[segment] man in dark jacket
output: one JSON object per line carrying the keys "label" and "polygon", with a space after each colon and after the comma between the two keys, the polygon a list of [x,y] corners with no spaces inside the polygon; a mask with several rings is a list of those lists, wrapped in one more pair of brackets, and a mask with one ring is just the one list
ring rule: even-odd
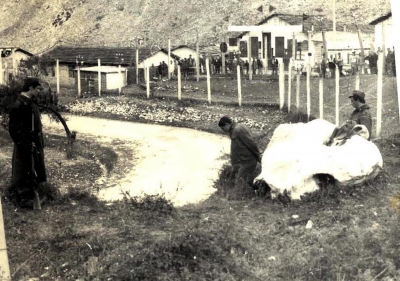
{"label": "man in dark jacket", "polygon": [[235,187],[241,188],[244,186],[251,187],[255,176],[255,170],[258,162],[261,162],[261,153],[253,137],[248,129],[244,125],[234,122],[229,116],[223,116],[220,120],[218,125],[225,133],[229,133],[231,141],[231,146],[230,157],[233,168],[237,173],[235,180]]}
{"label": "man in dark jacket", "polygon": [[[41,86],[37,78],[26,78],[21,92],[9,113],[9,132],[14,144],[14,148],[12,160],[12,188],[16,193],[17,203],[24,205],[31,201],[38,198],[36,189],[39,184],[47,180],[44,159],[42,128],[41,118],[38,106],[34,101]],[[33,205],[35,208],[35,202],[33,201]]]}
{"label": "man in dark jacket", "polygon": [[354,121],[358,124],[365,125],[368,130],[369,134],[369,136],[368,140],[372,139],[371,138],[372,132],[372,120],[371,115],[369,111],[370,107],[366,104],[365,97],[365,93],[357,90],[354,90],[349,98],[351,98],[351,103],[352,105],[355,109],[352,113],[349,119]]}

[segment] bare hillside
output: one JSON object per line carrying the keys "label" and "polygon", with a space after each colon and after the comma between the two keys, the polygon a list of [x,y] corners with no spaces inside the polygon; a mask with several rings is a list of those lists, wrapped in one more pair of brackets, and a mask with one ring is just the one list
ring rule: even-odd
{"label": "bare hillside", "polygon": [[[135,37],[147,37],[146,43],[166,47],[169,38],[173,45],[193,44],[198,36],[203,44],[217,42],[229,36],[223,32],[229,24],[255,24],[268,15],[269,1],[260,0],[117,0],[16,0],[14,1],[5,1],[0,11],[0,36],[2,45],[18,46],[34,53],[39,54],[57,45],[130,46],[135,44]],[[346,13],[353,8],[363,17],[356,22],[365,26],[371,18],[379,15],[390,8],[390,0],[378,0],[373,3],[362,0],[337,0],[337,16],[338,22],[346,22],[351,25],[351,19]],[[331,18],[332,14],[332,6],[327,4],[322,0],[278,0],[271,3],[274,8],[273,12],[320,15]]]}

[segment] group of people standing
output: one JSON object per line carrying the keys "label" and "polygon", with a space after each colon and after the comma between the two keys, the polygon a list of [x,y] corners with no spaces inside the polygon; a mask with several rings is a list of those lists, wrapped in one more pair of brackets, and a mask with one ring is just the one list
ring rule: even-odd
{"label": "group of people standing", "polygon": [[[350,71],[348,74],[352,75],[356,75],[357,73],[376,74],[378,73],[378,69],[377,65],[378,61],[378,53],[382,52],[381,48],[378,48],[377,52],[370,50],[363,60],[361,52],[357,55],[354,50],[350,55],[348,61],[350,65]],[[343,58],[339,52],[334,58],[332,54],[327,59],[324,54],[320,64],[321,72],[321,76],[326,79],[328,70],[331,78],[335,77],[336,67],[337,66],[340,76],[344,76],[345,74],[343,71],[344,62]],[[396,76],[395,58],[394,49],[392,52],[391,48],[387,48],[387,54],[384,59],[385,61],[385,65],[384,74],[391,76]]]}

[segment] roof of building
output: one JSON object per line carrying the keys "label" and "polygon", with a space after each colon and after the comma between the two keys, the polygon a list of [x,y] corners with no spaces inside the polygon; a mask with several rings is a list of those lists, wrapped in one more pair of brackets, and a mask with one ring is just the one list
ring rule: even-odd
{"label": "roof of building", "polygon": [[184,48],[188,48],[195,51],[195,49],[187,45],[180,45],[176,47],[175,46],[172,50],[171,48],[171,51],[174,51],[178,49]]}
{"label": "roof of building", "polygon": [[375,25],[380,23],[390,18],[391,16],[392,18],[392,13],[391,11],[375,19],[368,24],[372,25]]}
{"label": "roof of building", "polygon": [[[77,60],[82,61],[86,65],[90,64],[97,65],[99,58],[102,65],[111,65],[118,66],[116,65],[130,66],[135,65],[136,59],[136,49],[127,47],[74,47],[58,46],[43,55],[55,60],[58,58],[59,62],[65,63],[76,64]],[[168,50],[162,49],[155,51],[148,48],[139,48],[139,63],[148,58],[159,51],[168,54]],[[170,55],[175,59],[179,59],[179,57],[173,54]]]}
{"label": "roof of building", "polygon": [[3,49],[3,51],[8,49],[10,50],[15,49],[15,52],[21,52],[29,56],[33,56],[33,54],[29,52],[28,51],[18,47],[12,46],[0,46],[0,49]]}
{"label": "roof of building", "polygon": [[[101,64],[112,65],[134,65],[136,58],[136,52],[134,48],[122,47],[124,48],[100,47],[73,47],[59,46],[43,54],[51,59],[57,59],[63,63],[76,63],[77,60],[82,61],[86,64],[97,64],[99,59],[101,60]],[[140,49],[139,54],[140,57],[144,57],[150,54],[150,49]]]}

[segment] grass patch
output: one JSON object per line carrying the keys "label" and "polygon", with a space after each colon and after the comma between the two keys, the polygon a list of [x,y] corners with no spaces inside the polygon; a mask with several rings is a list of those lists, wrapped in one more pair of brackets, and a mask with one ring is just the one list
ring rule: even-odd
{"label": "grass patch", "polygon": [[[380,280],[397,280],[400,276],[400,262],[398,252],[400,233],[398,160],[399,146],[396,141],[399,136],[393,128],[394,119],[398,115],[397,102],[392,101],[394,87],[389,77],[385,77],[383,122],[384,138],[375,141],[384,157],[384,169],[377,178],[365,184],[344,189],[331,182],[319,191],[304,198],[301,202],[285,204],[252,194],[232,201],[230,195],[240,193],[232,189],[233,177],[229,164],[221,168],[216,195],[199,204],[175,208],[161,195],[139,198],[126,196],[124,200],[110,204],[98,201],[90,191],[100,162],[106,167],[106,161],[93,162],[93,156],[100,160],[102,152],[113,163],[108,166],[114,173],[120,159],[99,144],[93,151],[85,142],[78,143],[73,157],[67,160],[60,139],[50,142],[47,149],[58,155],[63,155],[61,166],[50,161],[48,167],[53,169],[59,184],[66,187],[66,199],[38,213],[17,210],[7,201],[3,205],[7,243],[12,275],[15,280],[27,280],[31,278],[69,280]],[[106,116],[118,119],[161,124],[153,119],[145,119],[143,113],[155,113],[149,108],[165,108],[173,121],[165,120],[163,124],[183,126],[222,134],[217,125],[219,116],[229,115],[238,120],[249,121],[260,145],[266,146],[274,128],[282,123],[306,121],[305,113],[287,115],[285,109],[279,112],[277,104],[277,81],[243,81],[244,107],[237,106],[236,80],[221,79],[214,80],[212,105],[208,105],[205,82],[185,81],[183,85],[199,87],[198,91],[183,92],[183,101],[177,101],[175,89],[157,92],[148,100],[144,91],[134,87],[124,89],[124,95],[110,95],[101,98],[93,97],[89,102],[110,100],[120,110],[126,103],[130,108],[136,103],[140,112],[92,111],[92,116]],[[346,92],[352,90],[352,76],[341,79],[341,119],[350,114]],[[332,122],[334,107],[333,80],[326,79],[324,84],[326,96],[326,117]],[[182,120],[171,114],[179,112],[180,108],[193,108],[204,114],[199,120]],[[362,79],[362,88],[367,90],[367,102],[372,101],[375,79],[372,75]],[[318,116],[317,80],[312,80],[311,114]],[[305,104],[304,82],[301,91],[301,102]],[[70,177],[61,178],[61,174],[71,169]],[[308,221],[313,221],[313,228],[305,228]],[[300,112],[306,112],[304,106],[300,106]],[[118,145],[111,148],[118,152]],[[2,148],[7,147],[7,140]]]}

